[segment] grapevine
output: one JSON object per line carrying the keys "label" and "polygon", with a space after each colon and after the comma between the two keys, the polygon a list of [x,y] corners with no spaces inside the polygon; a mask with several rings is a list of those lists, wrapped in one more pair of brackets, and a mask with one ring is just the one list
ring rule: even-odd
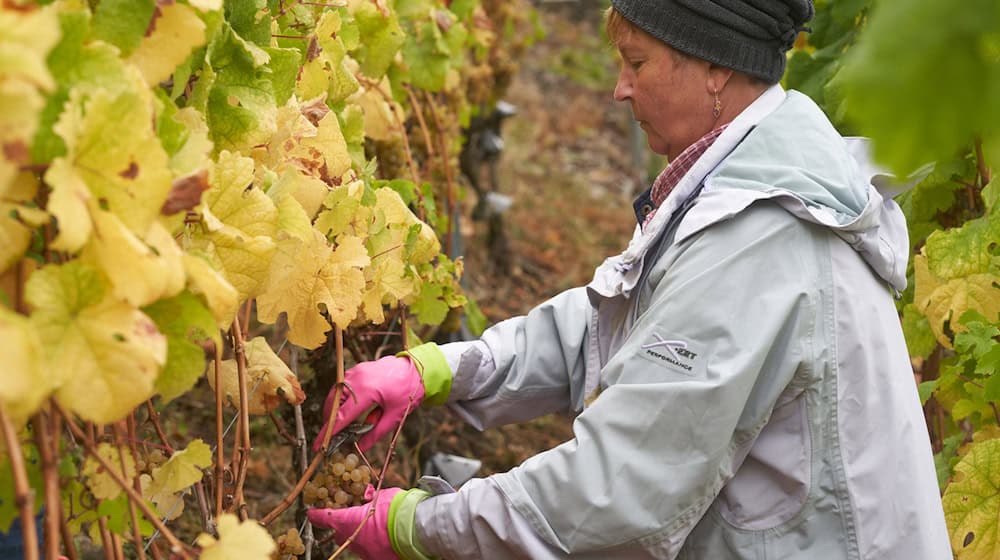
{"label": "grapevine", "polygon": [[[0,6],[0,350],[6,361],[0,385],[0,477],[0,532],[20,517],[28,559],[80,555],[79,547],[96,547],[107,557],[269,558],[311,554],[311,531],[272,526],[303,491],[306,504],[336,507],[361,502],[367,484],[383,480],[389,455],[377,476],[367,458],[350,452],[309,458],[301,420],[292,439],[303,453],[301,476],[278,506],[267,512],[251,498],[253,441],[262,436],[256,416],[269,416],[278,427],[282,411],[293,407],[300,421],[304,384],[324,377],[319,366],[311,379],[299,378],[296,357],[301,350],[312,365],[324,357],[340,374],[329,383],[342,392],[345,339],[355,361],[405,346],[415,329],[431,333],[451,310],[467,304],[458,283],[462,264],[446,257],[437,238],[449,231],[458,201],[455,169],[463,122],[486,105],[491,60],[510,56],[517,38],[502,33],[519,14],[473,0],[368,1],[222,0],[13,1]],[[190,400],[201,397],[214,390],[215,429],[191,438],[174,431]],[[35,535],[36,515],[44,502],[42,542]]]}

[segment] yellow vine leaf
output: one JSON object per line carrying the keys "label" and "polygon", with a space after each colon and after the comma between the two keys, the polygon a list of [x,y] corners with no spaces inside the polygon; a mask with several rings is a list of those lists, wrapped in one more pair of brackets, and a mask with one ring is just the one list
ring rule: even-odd
{"label": "yellow vine leaf", "polygon": [[927,257],[921,254],[914,257],[915,283],[914,303],[927,318],[931,329],[940,343],[947,348],[952,348],[952,342],[945,330],[945,323],[949,321],[949,327],[954,334],[965,329],[957,320],[968,310],[975,309],[987,317],[996,318],[1000,312],[1000,293],[994,286],[1000,282],[1000,277],[989,273],[978,273],[947,280],[943,280],[935,276],[928,266]]}
{"label": "yellow vine leaf", "polygon": [[[277,130],[266,147],[264,153],[256,153],[258,160],[277,173],[283,173],[290,168],[299,170],[301,173],[318,178],[339,178],[350,169],[351,159],[336,113],[328,110],[323,103],[318,110],[316,104],[302,105],[293,97],[285,106],[279,109],[277,119]],[[311,112],[312,120],[303,113]]]}
{"label": "yellow vine leaf", "polygon": [[202,12],[217,11],[222,9],[223,4],[223,0],[189,0],[189,4],[193,6]]}
{"label": "yellow vine leaf", "polygon": [[0,77],[23,80],[45,90],[51,90],[55,85],[46,65],[46,57],[60,38],[58,12],[53,6],[41,9],[11,10],[0,11]]}
{"label": "yellow vine leaf", "polygon": [[33,229],[47,222],[49,218],[48,212],[21,203],[33,201],[38,189],[38,181],[32,172],[21,172],[16,174],[4,193],[0,190],[0,274],[22,257],[30,244]]}
{"label": "yellow vine leaf", "polygon": [[316,216],[323,206],[323,201],[332,189],[320,178],[305,174],[295,169],[287,169],[280,177],[276,184],[268,191],[270,195],[272,190],[278,193],[291,195],[297,200],[310,220]]}
{"label": "yellow vine leaf", "polygon": [[37,128],[40,114],[45,104],[42,92],[50,91],[56,86],[46,64],[46,57],[61,37],[56,9],[51,6],[43,9],[7,10],[0,11],[0,198],[4,194],[10,183],[17,174],[20,166],[31,163],[30,146]]}
{"label": "yellow vine leaf", "polygon": [[219,538],[217,539],[206,533],[199,534],[196,541],[202,549],[200,556],[201,560],[269,560],[271,554],[277,547],[269,533],[255,521],[251,520],[240,522],[237,516],[232,514],[223,514],[218,519],[217,527]]}
{"label": "yellow vine leaf", "polygon": [[362,205],[362,198],[364,191],[364,184],[360,181],[353,181],[345,185],[335,189],[326,196],[323,204],[324,208],[317,217],[314,226],[319,232],[329,237],[333,238],[343,235],[355,236],[363,239],[367,237],[373,217],[372,208]]}
{"label": "yellow vine leaf", "polygon": [[3,367],[0,367],[0,400],[17,427],[23,424],[30,416],[34,414],[52,389],[51,380],[42,366],[43,351],[38,335],[33,326],[27,318],[0,307],[0,353],[3,357]]}
{"label": "yellow vine leaf", "polygon": [[[296,376],[288,367],[273,351],[265,338],[257,337],[246,343],[245,349],[246,361],[247,390],[253,392],[248,394],[248,413],[252,415],[262,415],[274,410],[284,401],[292,405],[301,404],[306,398]],[[223,360],[221,370],[223,396],[239,409],[239,392],[238,367],[235,359]],[[211,387],[215,390],[215,376],[213,372],[207,375]]]}
{"label": "yellow vine leaf", "polygon": [[1000,515],[1000,439],[990,439],[974,445],[955,467],[955,476],[945,490],[942,500],[953,549],[958,560],[993,560],[1000,552],[1000,539],[997,520]]}
{"label": "yellow vine leaf", "polygon": [[357,315],[365,284],[363,268],[371,263],[368,254],[360,238],[345,236],[340,238],[336,250],[331,249],[325,237],[317,231],[309,241],[290,240],[282,243],[281,249],[275,256],[267,289],[258,297],[258,316],[262,322],[273,323],[282,312],[286,313],[290,329],[288,337],[291,342],[306,348],[315,348],[325,341],[325,333],[332,327],[320,311],[325,309],[332,321],[343,328],[347,326]]}
{"label": "yellow vine leaf", "polygon": [[168,231],[158,221],[152,224],[143,239],[130,231],[115,214],[101,210],[91,203],[91,212],[94,234],[82,254],[83,261],[102,270],[111,283],[113,295],[137,307],[142,307],[163,298],[174,296],[185,287],[185,276],[182,261],[182,251]]}
{"label": "yellow vine leaf", "polygon": [[155,506],[157,512],[165,520],[170,521],[180,517],[184,510],[184,493],[158,492],[154,492],[152,488],[153,484],[153,478],[147,474],[143,474],[139,476],[141,493],[146,500],[152,501]]}
{"label": "yellow vine leaf", "polygon": [[53,188],[49,211],[59,219],[60,233],[50,247],[75,252],[83,245],[90,233],[89,225],[84,222],[88,197],[100,201],[103,207],[116,214],[129,229],[141,236],[145,235],[152,223],[157,220],[171,187],[172,176],[168,166],[168,158],[153,128],[152,95],[137,76],[133,76],[125,88],[116,93],[98,89],[86,93],[75,89],[54,129],[67,144],[67,155],[54,160],[44,179]]}
{"label": "yellow vine leaf", "polygon": [[58,219],[58,233],[49,246],[56,250],[77,251],[87,242],[91,232],[91,222],[89,216],[88,207],[91,196],[86,184],[74,171],[69,159],[59,158],[52,162],[44,177],[47,184],[52,186],[47,206],[47,210]]}
{"label": "yellow vine leaf", "polygon": [[205,43],[205,25],[192,8],[181,3],[166,3],[159,6],[151,25],[152,32],[145,36],[139,46],[127,60],[137,66],[148,84],[155,85],[169,78],[179,64],[185,61],[194,49]]}
{"label": "yellow vine leaf", "polygon": [[155,494],[177,493],[200,481],[202,477],[202,469],[206,468],[212,464],[212,454],[209,446],[200,439],[195,439],[183,450],[175,452],[164,464],[152,470],[152,484],[149,490]]}
{"label": "yellow vine leaf", "polygon": [[381,209],[385,213],[386,221],[389,226],[396,225],[402,225],[408,227],[420,225],[419,233],[407,260],[410,265],[422,264],[432,261],[440,252],[440,243],[437,236],[431,227],[422,221],[410,210],[397,192],[387,187],[376,190],[377,203],[376,207]]}
{"label": "yellow vine leaf", "polygon": [[279,199],[277,204],[278,210],[278,224],[279,238],[293,238],[303,241],[307,241],[312,238],[314,231],[309,217],[303,207],[293,195],[284,195]]}
{"label": "yellow vine leaf", "polygon": [[211,188],[203,194],[201,210],[204,228],[194,228],[191,238],[191,248],[201,251],[237,290],[240,301],[256,296],[267,276],[275,249],[274,237],[277,231],[278,211],[271,199],[262,191],[254,186],[254,160],[223,150],[210,175]]}
{"label": "yellow vine leaf", "polygon": [[358,65],[346,54],[347,50],[339,34],[343,23],[339,13],[333,9],[325,12],[316,26],[315,33],[317,49],[310,49],[296,83],[296,92],[301,99],[326,98],[331,104],[340,102],[359,88],[358,82],[354,75]]}
{"label": "yellow vine leaf", "polygon": [[204,298],[213,316],[221,329],[228,329],[238,310],[240,301],[238,292],[227,279],[204,258],[196,254],[184,253],[182,259],[189,286],[194,293],[199,294]]}
{"label": "yellow vine leaf", "polygon": [[352,96],[350,100],[360,106],[364,115],[364,125],[365,135],[375,140],[389,141],[401,137],[401,123],[405,117],[401,106],[396,101],[386,101],[392,99],[388,78],[384,77],[379,84],[366,88]]}
{"label": "yellow vine leaf", "polygon": [[2,197],[15,179],[21,166],[31,163],[30,145],[37,128],[39,114],[45,104],[43,97],[34,86],[24,81],[4,80],[0,74],[0,197]]}
{"label": "yellow vine leaf", "polygon": [[26,284],[26,301],[34,308],[31,318],[47,351],[45,367],[59,387],[55,395],[62,405],[88,420],[100,423],[107,423],[119,420],[135,407],[153,395],[155,380],[166,360],[166,340],[150,318],[134,307],[119,300],[109,293],[99,272],[77,261],[60,265],[49,265],[34,272]]}
{"label": "yellow vine leaf", "polygon": [[[118,497],[122,490],[120,486],[97,460],[88,456],[82,470],[82,474],[86,480],[87,485],[96,498],[103,500],[110,500]],[[113,472],[126,482],[130,483],[136,474],[135,461],[128,448],[120,451],[118,447],[108,443],[101,443],[96,450],[97,454],[103,458],[111,467]],[[124,462],[124,471],[121,467]]]}

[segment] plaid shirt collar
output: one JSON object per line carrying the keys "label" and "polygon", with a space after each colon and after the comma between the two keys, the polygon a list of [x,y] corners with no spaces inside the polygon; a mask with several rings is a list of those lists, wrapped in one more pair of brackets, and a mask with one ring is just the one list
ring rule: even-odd
{"label": "plaid shirt collar", "polygon": [[657,210],[673,189],[703,154],[717,139],[725,129],[727,124],[713,130],[688,147],[663,170],[654,182],[651,188],[650,195],[653,210],[647,214],[643,223],[643,228],[647,225],[655,214]]}

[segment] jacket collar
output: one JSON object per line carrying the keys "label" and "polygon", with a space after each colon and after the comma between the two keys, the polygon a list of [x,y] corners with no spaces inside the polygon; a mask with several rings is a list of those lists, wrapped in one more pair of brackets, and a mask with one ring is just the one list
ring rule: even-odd
{"label": "jacket collar", "polygon": [[606,259],[598,268],[588,288],[593,292],[607,298],[619,295],[627,296],[640,280],[643,258],[669,225],[674,214],[702,183],[705,178],[743,139],[758,123],[773,112],[785,100],[786,94],[781,85],[775,84],[763,93],[749,106],[734,119],[677,184],[644,229],[637,228],[626,250],[619,255]]}

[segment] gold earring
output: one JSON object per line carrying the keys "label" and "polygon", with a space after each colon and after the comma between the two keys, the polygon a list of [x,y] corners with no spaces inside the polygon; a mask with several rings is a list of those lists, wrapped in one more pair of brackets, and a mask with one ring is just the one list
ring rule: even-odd
{"label": "gold earring", "polygon": [[713,115],[717,120],[720,116],[722,111],[722,106],[721,101],[719,97],[718,91],[714,91],[714,100]]}

